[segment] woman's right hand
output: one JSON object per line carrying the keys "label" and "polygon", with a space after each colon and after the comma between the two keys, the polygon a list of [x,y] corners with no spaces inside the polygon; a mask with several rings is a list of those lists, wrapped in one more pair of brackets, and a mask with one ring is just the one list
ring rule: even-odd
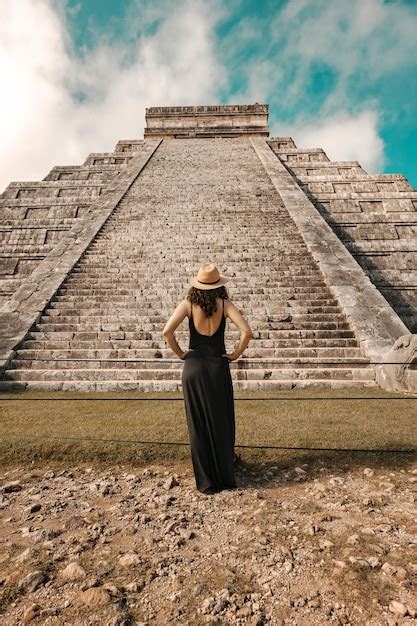
{"label": "woman's right hand", "polygon": [[223,355],[222,356],[226,357],[229,361],[233,361],[238,359],[239,357],[239,355],[237,355],[234,353],[227,354],[227,353]]}

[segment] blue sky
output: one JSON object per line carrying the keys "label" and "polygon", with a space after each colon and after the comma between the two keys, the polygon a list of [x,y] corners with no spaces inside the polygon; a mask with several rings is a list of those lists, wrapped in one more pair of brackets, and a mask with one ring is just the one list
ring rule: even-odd
{"label": "blue sky", "polygon": [[42,178],[53,164],[81,163],[88,152],[112,149],[117,139],[142,136],[145,106],[157,105],[269,102],[271,136],[292,136],[300,147],[324,147],[332,159],[357,159],[370,172],[402,172],[417,188],[417,0],[226,0],[24,0],[4,5],[0,31],[0,72],[10,97],[0,110],[4,143],[0,187],[13,180]]}

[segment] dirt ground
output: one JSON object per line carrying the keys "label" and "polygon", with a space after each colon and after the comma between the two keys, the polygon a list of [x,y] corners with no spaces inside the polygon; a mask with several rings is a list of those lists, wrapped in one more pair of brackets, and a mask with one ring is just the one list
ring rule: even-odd
{"label": "dirt ground", "polygon": [[408,457],[400,465],[333,465],[325,460],[281,466],[270,461],[252,464],[243,459],[236,469],[238,488],[206,496],[196,490],[191,463],[177,463],[174,467],[161,464],[97,467],[80,464],[69,467],[56,463],[4,467],[0,469],[0,623],[5,626],[28,624],[74,625],[233,624],[321,625],[326,623],[376,626],[417,623],[417,534],[417,459]]}

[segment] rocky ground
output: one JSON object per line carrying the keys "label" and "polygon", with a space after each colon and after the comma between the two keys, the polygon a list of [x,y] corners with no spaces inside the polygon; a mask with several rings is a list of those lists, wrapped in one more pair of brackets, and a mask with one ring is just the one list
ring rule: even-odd
{"label": "rocky ground", "polygon": [[23,624],[96,624],[108,626],[135,624],[264,624],[321,625],[325,623],[379,625],[412,624],[417,623],[417,602],[414,585],[417,578],[417,463],[410,463],[397,470],[366,467],[333,467],[328,464],[302,464],[285,469],[271,463],[252,466],[242,463],[237,471],[238,488],[208,496],[196,491],[191,466],[178,464],[173,471],[161,466],[97,468],[79,465],[72,467],[15,467],[0,471],[0,624],[7,626]]}

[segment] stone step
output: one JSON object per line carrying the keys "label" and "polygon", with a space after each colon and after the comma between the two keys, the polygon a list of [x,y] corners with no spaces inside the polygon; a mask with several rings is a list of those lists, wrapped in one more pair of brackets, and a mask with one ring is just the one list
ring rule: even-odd
{"label": "stone step", "polygon": [[[85,339],[73,336],[73,333],[47,333],[31,331],[30,338],[24,342],[25,348],[31,349],[103,349],[107,350],[118,349],[150,349],[161,350],[166,349],[166,345],[162,337],[158,341],[146,338],[140,339],[109,337],[112,333],[104,332],[99,334],[100,338],[93,339],[89,338]],[[348,349],[357,348],[357,342],[355,338],[296,338],[280,337],[273,339],[264,338],[254,339],[251,343],[255,351],[264,349],[273,350],[279,353],[285,349],[309,349]],[[182,340],[188,339],[184,335]],[[118,333],[124,335],[126,333]]]}
{"label": "stone step", "polygon": [[[64,330],[60,331],[56,329],[47,331],[44,327],[43,330],[33,330],[30,334],[30,338],[34,338],[34,333],[42,333],[43,337],[54,340],[59,338],[78,339],[91,342],[97,340],[104,339],[121,340],[125,341],[130,339],[139,341],[148,340],[160,342],[163,341],[162,332],[141,331],[137,329],[120,331],[114,330],[84,331],[78,329],[74,330]],[[254,341],[266,339],[277,341],[284,341],[297,338],[308,339],[346,339],[350,338],[354,339],[354,333],[350,330],[286,330],[284,338],[281,331],[276,330],[259,331],[254,330]],[[188,340],[189,335],[188,331],[178,328],[175,334],[178,340],[183,341]],[[226,340],[237,340],[240,332],[232,330],[227,335]]]}
{"label": "stone step", "polygon": [[[273,267],[290,267],[294,263],[300,261],[303,267],[317,268],[316,262],[309,256],[305,247],[292,247],[292,254],[288,254],[288,244],[279,247],[279,242],[274,238],[273,244],[271,248],[271,238],[258,235],[258,244],[248,251],[250,256],[246,256],[246,263],[242,256],[242,250],[238,246],[234,251],[232,245],[224,243],[220,248],[224,251],[226,244],[229,258],[233,258],[233,268],[245,268],[252,263],[256,263],[259,268],[264,269],[267,263],[273,263]],[[131,244],[128,251],[117,247],[117,241],[113,241],[111,250],[96,248],[92,250],[88,249],[83,255],[82,262],[78,262],[74,269],[78,270],[84,267],[89,267],[105,269],[114,267],[114,263],[122,260],[128,263],[136,262],[141,263],[146,263],[148,258],[152,257],[157,260],[172,263],[174,267],[180,269],[184,266],[179,263],[178,249],[187,249],[186,244],[172,246],[172,250],[165,244],[162,250],[151,250],[147,247]],[[202,254],[200,250],[196,256],[191,258],[187,251],[187,263],[197,268],[201,262]],[[263,250],[262,260],[265,260],[265,264],[258,260],[260,248]],[[105,257],[102,256],[105,251]]]}
{"label": "stone step", "polygon": [[[52,302],[48,308],[46,316],[53,317],[84,316],[92,316],[105,315],[111,309],[112,317],[119,313],[121,317],[126,316],[126,310],[128,310],[130,315],[136,319],[142,318],[146,318],[153,322],[165,320],[171,315],[173,311],[172,307],[156,308],[149,306],[145,307],[138,299],[129,304],[117,302],[116,300],[114,304],[109,302],[103,303],[91,302],[73,303],[77,305],[73,308],[66,302]],[[345,320],[338,305],[328,306],[321,306],[317,305],[305,306],[277,307],[272,311],[273,303],[269,302],[263,306],[253,307],[245,306],[246,314],[256,315],[259,319],[273,318],[278,316],[283,317],[289,315],[293,317],[308,315],[325,315],[331,318],[336,315]],[[151,311],[158,310],[159,316],[150,316]]]}
{"label": "stone step", "polygon": [[[5,392],[26,389],[36,391],[57,391],[98,392],[121,391],[150,392],[182,392],[182,384],[178,381],[155,380],[137,381],[125,381],[115,380],[99,381],[81,380],[77,381],[37,380],[23,381],[5,380],[0,382],[0,390]],[[295,389],[320,390],[324,392],[329,389],[360,389],[377,387],[375,380],[319,379],[301,379],[295,380],[290,378],[277,380],[237,380],[233,382],[234,391],[290,391]]]}
{"label": "stone step", "polygon": [[[120,272],[107,272],[105,269],[101,272],[88,271],[76,274],[72,273],[66,280],[66,284],[71,285],[76,284],[80,286],[94,284],[97,282],[100,287],[113,286],[121,281],[127,286],[138,287],[151,287],[157,281],[161,284],[161,277],[154,276],[152,272],[147,269],[141,269],[136,267],[132,271]],[[265,285],[265,288],[272,289],[289,281],[298,282],[304,284],[308,281],[314,281],[313,285],[320,285],[324,287],[323,279],[320,273],[316,270],[295,272],[275,270],[272,277],[266,277],[260,274],[258,280],[260,285]],[[173,287],[178,288],[179,280],[167,280],[163,279],[163,284],[169,289]],[[244,282],[244,275],[242,271],[240,281]],[[147,277],[146,280],[142,277],[145,273]],[[249,270],[245,270],[245,273],[249,274]],[[189,283],[184,282],[184,287]],[[159,264],[155,259],[155,265]],[[232,281],[230,285],[233,290]]]}
{"label": "stone step", "polygon": [[[11,361],[10,369],[62,370],[73,369],[86,369],[90,370],[105,369],[120,369],[137,370],[138,368],[146,370],[177,370],[182,368],[183,362],[177,358],[154,358],[130,360],[106,359],[102,360],[98,358],[84,359],[77,358],[65,359],[42,358],[36,359],[24,358],[20,357]],[[365,357],[357,358],[341,357],[332,359],[319,357],[290,359],[282,358],[254,358],[250,359],[245,356],[237,361],[229,363],[231,370],[249,370],[280,369],[284,367],[288,369],[312,369],[321,368],[331,365],[333,369],[350,367],[354,369],[360,368],[368,364],[369,360]]]}
{"label": "stone step", "polygon": [[[182,369],[174,368],[169,369],[145,368],[102,368],[98,369],[86,368],[54,369],[28,369],[21,368],[6,370],[6,379],[18,381],[41,380],[71,380],[75,381],[90,380],[123,380],[134,381],[157,380],[180,380]],[[310,368],[249,368],[241,369],[230,367],[232,380],[269,380],[292,379],[297,380],[301,379],[346,380],[375,380],[375,369],[371,367],[342,367],[322,368],[318,367]]]}
{"label": "stone step", "polygon": [[[291,268],[291,262],[301,260],[304,267],[318,270],[318,266],[314,259],[308,253],[305,245],[297,244],[291,248],[291,254],[288,253],[288,242],[270,238],[268,234],[263,235],[258,232],[257,243],[243,251],[241,244],[237,243],[236,234],[233,239],[234,243],[224,241],[215,245],[219,250],[223,249],[221,256],[222,264],[226,261],[223,247],[227,245],[227,258],[233,258],[233,268],[242,270],[253,265],[263,271],[272,264],[274,268]],[[121,244],[116,240],[95,248],[94,254],[89,248],[73,268],[79,271],[86,267],[102,269],[116,270],[113,262],[123,260],[128,264],[136,262],[145,267],[149,258],[165,263],[169,261],[173,266],[173,270],[179,270],[184,267],[178,254],[178,250],[187,249],[182,239],[165,245],[155,244],[152,248],[149,243],[139,245],[132,242],[126,251]],[[199,248],[197,252],[187,254],[187,263],[191,265],[201,263],[201,252]],[[122,265],[118,268],[122,271],[126,268]],[[262,255],[259,253],[262,244]],[[252,233],[255,239],[257,233]],[[195,238],[191,239],[195,244]],[[278,246],[282,243],[282,249]]]}
{"label": "stone step", "polygon": [[[133,310],[126,312],[126,309],[119,312],[112,309],[110,314],[104,314],[109,311],[91,310],[86,309],[82,314],[67,315],[59,310],[49,309],[46,315],[41,316],[41,323],[76,324],[81,326],[86,322],[97,322],[102,321],[106,323],[133,323],[140,324],[144,327],[151,325],[154,327],[159,325],[163,328],[167,320],[166,315],[159,315],[141,314]],[[329,313],[312,313],[299,314],[294,311],[285,311],[280,314],[258,314],[256,321],[256,326],[258,329],[265,328],[269,328],[271,324],[282,322],[296,324],[319,322],[337,324],[342,324],[343,329],[348,327],[345,316],[338,311]]]}
{"label": "stone step", "polygon": [[[105,288],[91,285],[89,287],[71,286],[65,284],[59,289],[59,294],[63,296],[68,294],[75,297],[80,296],[96,296],[109,297],[130,296],[134,293],[139,294],[143,293],[148,298],[159,298],[159,303],[161,293],[164,293],[165,297],[178,301],[184,297],[188,291],[188,285],[175,291],[166,289],[158,294],[151,288],[148,289],[141,287],[130,288],[117,285]],[[279,289],[271,289],[269,286],[261,292],[248,291],[240,290],[239,295],[246,293],[250,294],[257,293],[269,299],[279,298],[284,299],[288,293],[291,296],[296,294],[299,295],[305,294],[312,299],[328,299],[332,295],[328,288],[322,286],[300,285],[293,285],[283,286]]]}
{"label": "stone step", "polygon": [[[141,270],[147,270],[148,277],[152,272],[152,258],[148,258],[146,264],[142,267],[138,267],[138,263],[134,261],[130,261],[124,258],[125,265],[122,269],[112,266],[99,267],[91,263],[84,263],[81,267],[72,269],[71,278],[78,281],[82,281],[86,278],[94,278],[112,280],[117,279],[121,277],[137,279],[141,274]],[[308,276],[314,276],[319,277],[322,281],[322,276],[316,265],[306,265],[303,263],[295,267],[290,267],[286,264],[279,265],[275,263],[273,274],[274,278],[284,276],[295,276],[299,277]],[[241,264],[237,270],[243,274],[245,272],[253,272],[259,269],[260,274],[266,277],[265,270],[265,264],[273,261],[265,258],[262,264],[255,263],[251,261],[246,264]],[[268,277],[268,283],[272,278]],[[159,258],[154,260],[158,262]],[[170,282],[177,282],[171,280]]]}
{"label": "stone step", "polygon": [[[126,252],[127,258],[140,254],[146,249],[153,255],[172,259],[175,265],[179,264],[179,258],[174,252],[179,249],[187,249],[190,253],[186,258],[192,263],[200,263],[203,255],[211,251],[224,257],[224,252],[226,248],[228,258],[233,258],[237,264],[252,259],[259,261],[263,258],[256,244],[258,240],[266,255],[273,255],[273,251],[283,251],[283,257],[294,257],[303,255],[307,263],[312,263],[312,258],[307,251],[306,243],[296,230],[286,227],[285,222],[275,219],[265,223],[260,229],[253,228],[249,234],[233,216],[226,217],[226,222],[223,226],[234,234],[227,236],[223,233],[216,233],[216,239],[213,239],[213,231],[218,231],[219,222],[215,223],[201,231],[201,224],[197,224],[200,232],[197,238],[192,231],[185,231],[193,222],[171,223],[170,237],[165,237],[164,245],[158,240],[148,238],[156,232],[167,233],[166,225],[156,222],[153,229],[145,229],[143,219],[137,220],[134,216],[130,216],[129,221],[122,223],[113,231],[102,232],[99,239],[91,243],[84,258],[96,258],[102,262],[106,261],[99,255],[104,247],[109,248],[110,258],[117,257],[123,249],[123,243],[127,241],[131,244]],[[133,231],[139,228],[142,236],[140,240],[135,234],[124,233],[121,240],[119,230],[129,228]],[[199,221],[206,219],[204,214],[197,216],[194,225]],[[242,219],[253,220],[253,216],[244,215]],[[273,239],[269,236],[272,228],[274,232]],[[289,237],[292,241],[292,246],[288,246]],[[276,262],[281,262],[280,255]],[[243,244],[246,238],[248,245]]]}
{"label": "stone step", "polygon": [[[104,330],[115,331],[119,330],[132,331],[139,330],[156,334],[162,334],[165,323],[155,323],[145,322],[139,323],[130,319],[125,321],[119,317],[116,321],[108,321],[104,318],[100,317],[94,321],[92,318],[75,318],[73,322],[54,322],[47,316],[42,316],[40,323],[37,324],[37,328],[42,328],[45,332],[62,331],[99,331]],[[316,331],[348,331],[350,327],[348,322],[344,321],[339,321],[333,322],[328,319],[321,321],[279,322],[265,322],[259,321],[252,325],[253,332],[270,331],[288,331],[290,332],[307,330]]]}
{"label": "stone step", "polygon": [[[322,299],[318,298],[312,299],[286,299],[280,296],[278,304],[283,307],[283,301],[287,302],[287,309],[292,310],[298,308],[302,309],[313,308],[328,308],[341,310],[336,299],[327,298],[324,294]],[[75,304],[78,309],[84,308],[87,304],[93,306],[102,305],[104,300],[99,296],[82,296],[58,295],[50,304],[48,310],[59,308],[68,308]],[[151,300],[148,296],[145,300],[142,296],[123,295],[116,297],[109,296],[106,300],[105,304],[114,303],[125,306],[134,307],[139,306],[145,309],[159,309],[163,303],[157,299]],[[246,294],[244,300],[246,302],[252,298],[259,303],[259,294]],[[165,306],[164,311],[172,313],[172,308],[177,303],[173,301],[170,303],[165,302]],[[264,306],[269,309],[276,304],[270,299]],[[236,305],[237,300],[234,296],[233,301]]]}
{"label": "stone step", "polygon": [[[156,279],[142,280],[134,276],[131,280],[127,280],[120,276],[112,281],[106,278],[95,276],[89,277],[81,280],[71,276],[65,280],[65,286],[74,286],[78,289],[89,288],[105,290],[109,289],[116,293],[121,286],[124,290],[129,289],[133,292],[138,289],[139,283],[141,289],[150,289],[155,288]],[[300,277],[289,276],[285,277],[278,279],[270,279],[265,283],[268,291],[285,287],[290,287],[297,283],[297,287],[305,287],[309,289],[315,287],[321,289],[326,288],[321,277],[310,277],[306,276]],[[189,287],[188,283],[180,284],[176,281],[164,281],[162,284],[168,292],[170,289],[170,283],[174,284],[175,293],[180,293],[184,291]]]}
{"label": "stone step", "polygon": [[[173,353],[168,347],[158,350],[153,347],[133,349],[127,348],[111,349],[90,348],[80,349],[57,349],[51,348],[43,349],[41,342],[39,346],[27,346],[36,342],[27,341],[25,344],[26,348],[17,350],[16,354],[17,358],[22,360],[51,359],[64,359],[68,358],[77,359],[153,359],[157,358],[170,359],[175,358]],[[362,354],[361,349],[356,347],[344,348],[305,348],[301,349],[287,348],[282,348],[278,351],[273,348],[254,348],[248,347],[244,353],[243,359],[256,358],[290,359],[312,359],[329,360],[348,359],[352,361],[367,360]]]}

